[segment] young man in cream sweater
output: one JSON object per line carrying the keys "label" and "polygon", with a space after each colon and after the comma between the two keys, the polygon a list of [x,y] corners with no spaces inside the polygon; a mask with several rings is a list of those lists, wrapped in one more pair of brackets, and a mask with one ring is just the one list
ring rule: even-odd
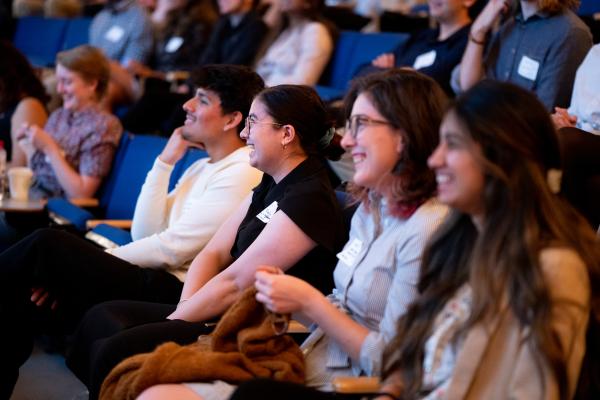
{"label": "young man in cream sweater", "polygon": [[[0,330],[0,338],[11,344],[5,353],[4,362],[8,372],[0,383],[0,398],[9,398],[17,378],[19,366],[29,357],[34,334],[47,327],[36,317],[41,313],[64,333],[72,332],[81,317],[90,307],[103,301],[121,299],[174,303],[178,301],[187,267],[195,255],[201,250],[221,224],[260,180],[262,174],[248,164],[249,151],[239,136],[253,98],[264,86],[262,79],[247,67],[223,65],[202,67],[193,74],[192,80],[197,89],[195,96],[183,105],[187,115],[184,126],[175,130],[147,177],[137,202],[132,229],[133,242],[106,252],[84,240],[62,231],[47,229],[36,231],[0,255],[0,317],[10,322],[11,328]],[[195,162],[185,171],[174,190],[168,193],[169,178],[175,164],[189,147],[203,147],[210,157]]]}

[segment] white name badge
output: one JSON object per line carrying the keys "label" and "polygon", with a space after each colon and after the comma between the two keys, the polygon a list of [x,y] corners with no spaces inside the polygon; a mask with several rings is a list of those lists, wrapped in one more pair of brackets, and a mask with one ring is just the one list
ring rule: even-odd
{"label": "white name badge", "polygon": [[540,63],[524,55],[521,60],[518,67],[518,74],[523,77],[530,80],[534,81],[536,79],[539,69]]}
{"label": "white name badge", "polygon": [[272,202],[269,206],[259,213],[256,217],[264,223],[268,223],[274,214],[276,213],[278,205],[277,201]]}
{"label": "white name badge", "polygon": [[435,49],[425,53],[418,56],[415,60],[414,65],[413,63],[413,68],[417,70],[428,67],[434,64],[434,63],[436,59],[436,53]]}
{"label": "white name badge", "polygon": [[175,52],[180,48],[184,41],[183,38],[179,37],[172,37],[168,42],[166,46],[165,47],[166,52],[171,53]]}
{"label": "white name badge", "polygon": [[343,251],[337,254],[336,257],[347,265],[352,266],[354,265],[358,256],[359,255],[363,245],[362,241],[356,238],[354,238],[349,245],[344,248]]}
{"label": "white name badge", "polygon": [[108,40],[114,43],[118,42],[123,36],[125,32],[125,30],[121,27],[117,25],[114,25],[106,32],[105,37]]}

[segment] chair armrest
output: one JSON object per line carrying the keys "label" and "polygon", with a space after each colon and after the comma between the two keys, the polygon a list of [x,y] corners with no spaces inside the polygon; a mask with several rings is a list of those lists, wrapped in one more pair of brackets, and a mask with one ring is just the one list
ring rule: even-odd
{"label": "chair armrest", "polygon": [[380,384],[380,377],[370,377],[362,376],[358,377],[348,376],[340,376],[333,378],[332,385],[335,392],[342,393],[374,393],[378,392]]}
{"label": "chair armrest", "polygon": [[95,219],[91,219],[86,222],[87,229],[92,229],[100,224],[104,224],[112,226],[117,228],[124,229],[131,229],[132,224],[132,220],[126,219],[128,220],[106,219],[108,220]]}
{"label": "chair armrest", "polygon": [[70,198],[69,201],[73,204],[79,207],[91,208],[92,207],[98,207],[99,205],[99,200],[95,198]]}
{"label": "chair armrest", "polygon": [[87,210],[76,206],[64,198],[49,198],[47,204],[47,208],[51,219],[59,225],[67,225],[71,224],[76,227],[77,230],[83,232],[86,230],[86,221],[92,219],[93,215]]}
{"label": "chair armrest", "polygon": [[105,224],[100,224],[93,229],[88,231],[85,236],[86,238],[104,248],[113,248],[125,245],[132,242],[131,234],[128,231]]}

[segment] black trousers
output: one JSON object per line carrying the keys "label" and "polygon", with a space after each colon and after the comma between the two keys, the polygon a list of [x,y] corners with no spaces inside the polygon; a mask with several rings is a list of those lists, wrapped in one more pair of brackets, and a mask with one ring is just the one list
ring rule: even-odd
{"label": "black trousers", "polygon": [[151,352],[160,344],[170,341],[183,345],[195,342],[199,335],[210,333],[213,329],[212,324],[174,320],[167,320],[166,317],[175,310],[176,306],[171,304],[163,304],[135,301],[110,301],[95,306],[88,311],[82,320],[73,338],[72,345],[67,354],[67,365],[88,388],[90,393],[89,400],[97,399],[104,379],[117,364],[126,358],[140,353]]}
{"label": "black trousers", "polygon": [[[114,299],[129,299],[168,303],[177,303],[183,285],[176,277],[166,271],[138,267],[111,255],[83,239],[60,230],[42,229],[33,233],[0,254],[0,319],[6,323],[0,331],[0,343],[4,344],[1,361],[5,364],[4,373],[0,375],[0,398],[9,398],[17,378],[19,366],[30,356],[34,334],[46,331],[63,334],[71,333],[85,312],[95,304]],[[51,310],[48,304],[39,308],[30,301],[32,287],[44,287],[58,303],[56,310]]]}

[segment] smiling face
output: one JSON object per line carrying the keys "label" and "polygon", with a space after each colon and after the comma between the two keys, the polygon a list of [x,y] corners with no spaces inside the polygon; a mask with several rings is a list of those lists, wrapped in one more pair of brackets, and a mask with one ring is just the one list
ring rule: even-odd
{"label": "smiling face", "polygon": [[428,3],[430,16],[437,22],[449,22],[455,20],[464,13],[466,14],[468,9],[467,2],[469,6],[473,0],[429,0]]}
{"label": "smiling face", "polygon": [[282,160],[282,140],[283,136],[282,131],[282,126],[275,122],[272,117],[268,114],[267,109],[258,97],[252,103],[249,113],[248,122],[240,134],[240,136],[252,150],[250,154],[250,165],[272,176],[276,171]]}
{"label": "smiling face", "polygon": [[219,135],[223,135],[226,126],[230,120],[230,116],[223,113],[219,96],[214,92],[210,90],[198,88],[195,96],[187,101],[183,106],[186,116],[182,132],[182,136],[187,140],[194,143],[206,144],[219,139]]}
{"label": "smiling face", "polygon": [[57,92],[63,97],[63,107],[68,110],[74,111],[78,111],[90,105],[97,103],[96,91],[97,81],[87,81],[79,74],[66,68],[60,64],[57,64],[56,70],[57,86]]}
{"label": "smiling face", "polygon": [[387,123],[385,119],[374,106],[366,93],[360,93],[354,102],[350,118],[359,119],[355,137],[348,128],[341,144],[346,150],[351,152],[355,166],[355,172],[353,180],[357,185],[375,190],[382,189],[380,186],[385,184],[386,177],[391,177],[391,172],[398,161],[403,149],[402,137],[400,132]]}
{"label": "smiling face", "polygon": [[429,167],[435,171],[437,184],[438,199],[445,204],[477,218],[482,217],[484,210],[483,195],[485,184],[485,176],[481,161],[483,157],[480,146],[474,142],[466,132],[466,128],[458,119],[453,112],[449,112],[444,119],[440,128],[440,143],[428,160]]}

